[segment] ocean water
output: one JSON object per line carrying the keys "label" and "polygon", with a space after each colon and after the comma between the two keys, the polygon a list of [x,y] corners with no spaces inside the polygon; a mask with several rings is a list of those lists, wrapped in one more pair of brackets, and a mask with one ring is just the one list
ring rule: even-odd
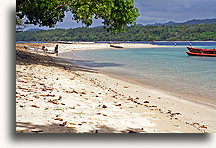
{"label": "ocean water", "polygon": [[[153,48],[125,49],[103,50],[99,50],[81,51],[73,53],[77,58],[77,60],[72,60],[77,64],[91,68],[94,68],[121,76],[131,78],[143,84],[168,92],[176,95],[180,97],[185,97],[200,102],[215,105],[215,79],[216,57],[207,57],[189,56],[185,53],[187,50],[185,45],[180,46],[176,46]],[[214,45],[210,44],[211,45],[199,46],[195,46],[202,48],[215,48],[215,43]]]}

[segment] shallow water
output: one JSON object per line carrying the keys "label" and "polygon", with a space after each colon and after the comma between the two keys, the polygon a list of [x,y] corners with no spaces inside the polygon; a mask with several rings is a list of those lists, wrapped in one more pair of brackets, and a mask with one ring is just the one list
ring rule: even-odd
{"label": "shallow water", "polygon": [[[151,48],[129,49],[101,50],[81,51],[74,53],[80,60],[72,62],[85,66],[100,69],[109,72],[123,76],[129,77],[142,83],[177,95],[179,96],[192,98],[197,101],[205,103],[215,104],[215,65],[216,57],[203,57],[189,56],[185,53],[187,50],[185,46],[178,46],[174,47],[170,46],[170,47]],[[205,46],[205,48],[215,48],[215,46]],[[85,60],[81,60],[82,59],[87,59]]]}

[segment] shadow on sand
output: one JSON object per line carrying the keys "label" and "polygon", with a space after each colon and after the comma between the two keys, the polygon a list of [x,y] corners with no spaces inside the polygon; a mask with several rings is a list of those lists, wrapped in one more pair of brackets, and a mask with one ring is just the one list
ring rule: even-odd
{"label": "shadow on sand", "polygon": [[106,67],[111,67],[122,66],[121,64],[111,63],[99,63],[92,60],[77,60],[65,58],[56,57],[48,56],[41,54],[37,54],[33,52],[26,52],[21,50],[17,50],[16,53],[16,64],[20,65],[24,64],[25,65],[30,65],[34,64],[46,66],[54,66],[63,68],[66,70],[77,71],[96,72],[96,69],[93,68]]}

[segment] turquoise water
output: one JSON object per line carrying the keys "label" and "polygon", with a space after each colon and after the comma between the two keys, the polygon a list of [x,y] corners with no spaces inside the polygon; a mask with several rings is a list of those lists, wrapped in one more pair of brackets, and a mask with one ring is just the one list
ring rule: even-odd
{"label": "turquoise water", "polygon": [[[142,83],[177,95],[179,96],[192,98],[196,100],[207,103],[214,104],[215,100],[215,67],[216,57],[203,57],[189,56],[185,53],[187,50],[185,46],[179,46],[173,47],[150,48],[130,49],[98,50],[85,51],[75,52],[76,56],[84,60],[72,61],[87,67],[100,69],[104,71],[110,72],[125,77],[129,77]],[[205,46],[205,48],[215,48],[215,46]]]}

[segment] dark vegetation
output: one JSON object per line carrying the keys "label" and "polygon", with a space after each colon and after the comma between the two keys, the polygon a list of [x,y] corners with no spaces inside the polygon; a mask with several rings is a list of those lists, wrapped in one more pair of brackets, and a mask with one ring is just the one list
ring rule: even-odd
{"label": "dark vegetation", "polygon": [[113,32],[120,31],[124,30],[127,25],[135,25],[136,19],[139,15],[138,10],[134,5],[134,0],[16,0],[16,25],[30,24],[53,27],[55,26],[57,22],[62,22],[65,16],[65,12],[69,12],[74,16],[70,19],[76,20],[77,22],[81,22],[87,26],[89,26],[92,24],[92,20],[100,18],[103,20],[103,24],[107,30]]}
{"label": "dark vegetation", "polygon": [[106,31],[103,27],[87,28],[88,27],[69,29],[58,29],[48,30],[36,31],[16,32],[16,40],[19,41],[76,41],[154,41],[152,40],[159,41],[187,41],[185,40],[192,41],[216,41],[216,24],[193,24],[191,25],[183,25],[171,26],[167,25],[161,26],[144,26],[126,27],[126,32],[121,32],[114,34]]}

